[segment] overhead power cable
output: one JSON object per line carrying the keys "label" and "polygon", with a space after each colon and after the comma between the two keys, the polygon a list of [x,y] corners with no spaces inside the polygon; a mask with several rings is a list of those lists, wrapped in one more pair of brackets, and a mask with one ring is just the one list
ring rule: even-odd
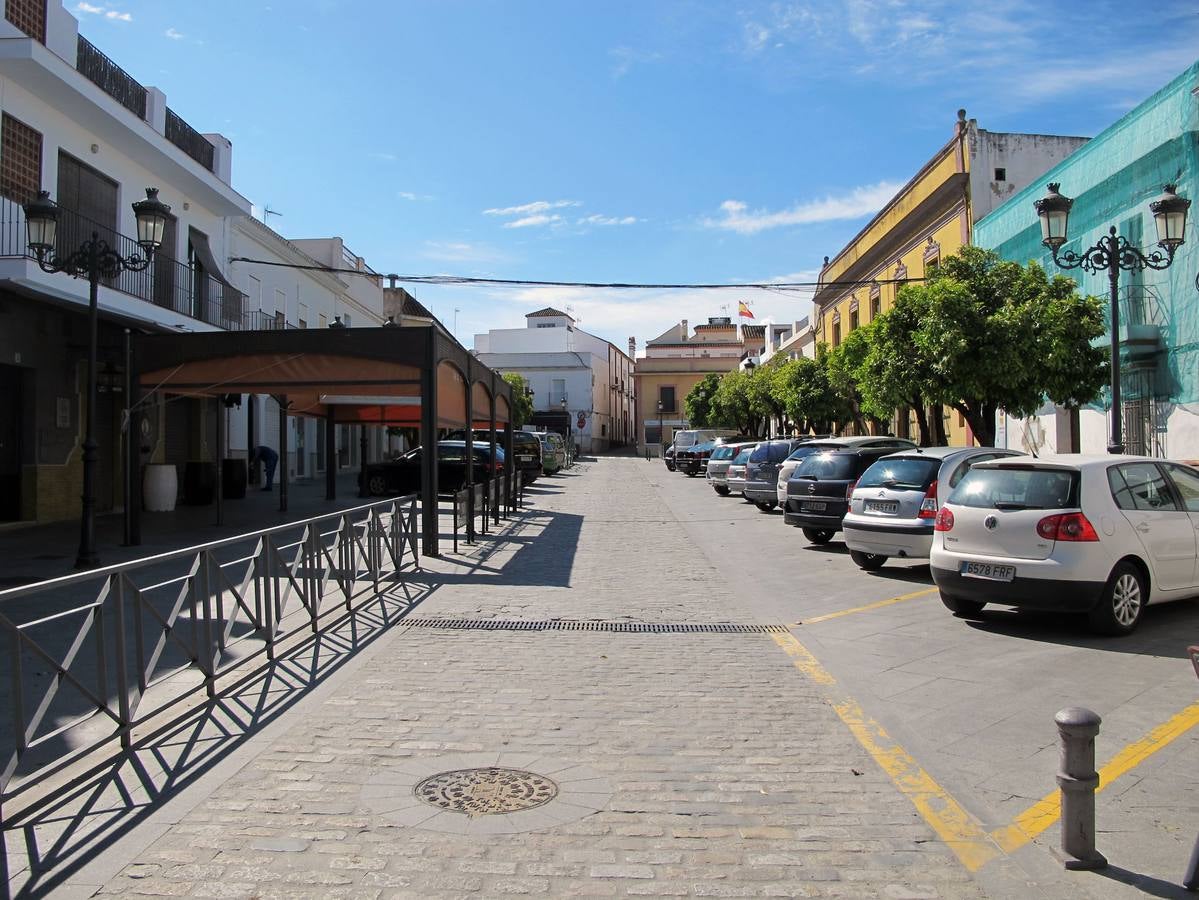
{"label": "overhead power cable", "polygon": [[370,277],[382,277],[394,282],[435,285],[482,285],[508,287],[553,287],[632,290],[742,290],[753,289],[780,292],[814,291],[820,288],[839,287],[847,288],[923,281],[923,278],[852,280],[848,281],[715,283],[636,283],[614,282],[582,282],[485,278],[449,275],[397,275],[318,265],[305,265],[243,257],[232,257],[229,261],[316,271],[333,274],[346,274]]}

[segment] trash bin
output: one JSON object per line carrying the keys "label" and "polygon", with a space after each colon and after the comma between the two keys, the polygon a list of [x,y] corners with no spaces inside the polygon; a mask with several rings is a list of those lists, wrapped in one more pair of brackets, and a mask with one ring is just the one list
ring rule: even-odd
{"label": "trash bin", "polygon": [[212,462],[200,461],[188,461],[184,468],[183,503],[190,505],[209,505],[215,500],[215,466]]}
{"label": "trash bin", "polygon": [[247,473],[246,460],[238,458],[228,458],[222,460],[222,494],[225,499],[244,499],[247,487]]}

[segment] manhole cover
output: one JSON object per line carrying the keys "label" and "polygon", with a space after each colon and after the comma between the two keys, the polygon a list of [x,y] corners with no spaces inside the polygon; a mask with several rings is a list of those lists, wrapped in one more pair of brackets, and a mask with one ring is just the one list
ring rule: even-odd
{"label": "manhole cover", "polygon": [[495,815],[533,809],[547,804],[558,795],[558,785],[550,779],[528,771],[499,767],[486,767],[446,771],[420,781],[414,788],[414,795],[425,803],[438,808],[471,816]]}

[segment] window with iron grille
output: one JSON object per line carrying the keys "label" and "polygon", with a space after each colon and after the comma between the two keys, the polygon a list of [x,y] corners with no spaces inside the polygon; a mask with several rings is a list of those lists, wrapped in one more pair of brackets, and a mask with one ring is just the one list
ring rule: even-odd
{"label": "window with iron grille", "polygon": [[659,386],[659,400],[661,404],[661,412],[676,412],[676,390],[674,386]]}
{"label": "window with iron grille", "polygon": [[5,113],[0,124],[0,194],[19,203],[26,203],[36,198],[41,186],[42,134],[24,123]]}
{"label": "window with iron grille", "polygon": [[6,0],[5,7],[5,18],[28,36],[40,42],[45,43],[46,5],[48,0]]}

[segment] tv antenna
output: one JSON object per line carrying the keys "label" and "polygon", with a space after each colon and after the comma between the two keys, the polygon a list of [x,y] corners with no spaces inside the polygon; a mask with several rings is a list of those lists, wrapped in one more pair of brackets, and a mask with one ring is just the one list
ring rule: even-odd
{"label": "tv antenna", "polygon": [[262,215],[262,220],[264,224],[267,224],[268,216],[273,215],[281,217],[282,213],[278,211],[271,209],[268,203],[263,206]]}

